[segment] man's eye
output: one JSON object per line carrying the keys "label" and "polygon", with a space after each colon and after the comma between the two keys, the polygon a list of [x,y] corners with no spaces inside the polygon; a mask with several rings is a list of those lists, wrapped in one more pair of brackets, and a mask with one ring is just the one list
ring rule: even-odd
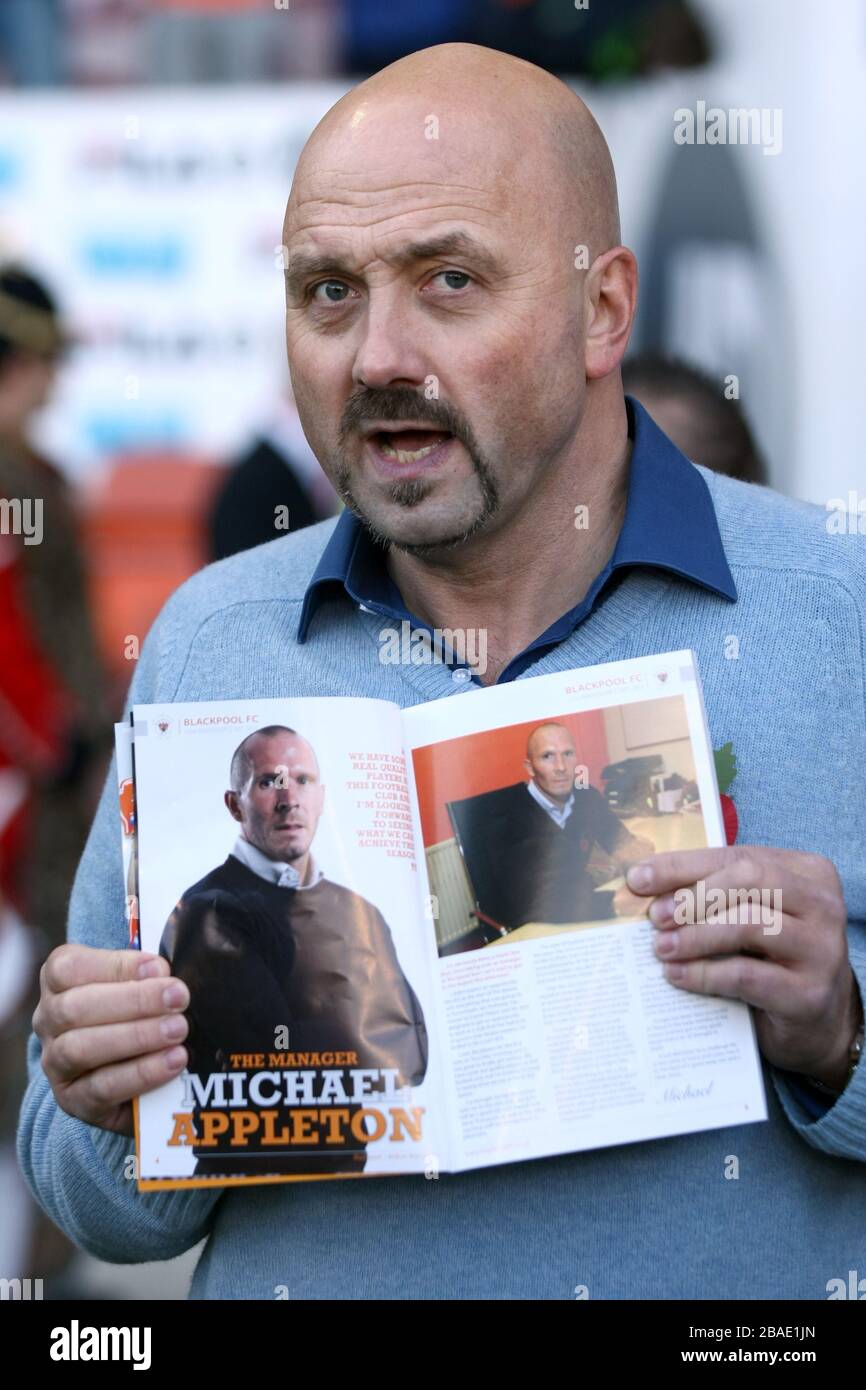
{"label": "man's eye", "polygon": [[345,283],[335,279],[331,279],[320,282],[311,288],[311,297],[315,303],[345,303],[345,298],[334,299],[329,297],[325,298],[319,296],[318,291],[323,290],[329,291],[335,289],[339,291],[348,291],[349,287]]}
{"label": "man's eye", "polygon": [[[443,276],[454,278],[471,283],[471,278],[467,273],[454,270],[443,270],[435,274],[433,279]],[[448,288],[455,289],[462,289],[466,287],[465,285],[455,285],[451,283]]]}

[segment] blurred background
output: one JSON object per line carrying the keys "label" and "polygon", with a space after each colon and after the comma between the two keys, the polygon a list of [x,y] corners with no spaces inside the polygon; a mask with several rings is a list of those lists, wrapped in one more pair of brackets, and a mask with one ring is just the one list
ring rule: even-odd
{"label": "blurred background", "polygon": [[[68,891],[110,753],[110,732],[148,626],[171,589],[207,561],[274,537],[274,506],[288,506],[291,530],[335,513],[339,504],[305,441],[289,392],[283,332],[281,224],[295,160],[314,123],[350,85],[403,54],[437,43],[463,39],[514,53],[558,73],[588,100],[610,143],[618,176],[624,236],[641,265],[641,304],[625,384],[693,460],[810,502],[866,510],[866,394],[861,383],[866,296],[857,250],[866,211],[861,144],[866,130],[866,15],[863,0],[836,0],[826,8],[794,0],[424,0],[0,0],[0,507],[0,776],[0,1205],[0,1277],[44,1277],[47,1296],[184,1298],[196,1252],[166,1267],[108,1267],[75,1252],[32,1205],[16,1169],[12,1145],[39,964],[64,935]],[[26,498],[44,498],[44,517],[27,516]],[[735,140],[729,112],[746,112]]]}

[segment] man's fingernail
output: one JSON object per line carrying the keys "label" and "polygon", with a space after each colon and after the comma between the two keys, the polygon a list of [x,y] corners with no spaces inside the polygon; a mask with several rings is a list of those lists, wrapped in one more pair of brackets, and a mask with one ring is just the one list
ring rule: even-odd
{"label": "man's fingernail", "polygon": [[185,986],[177,981],[166,988],[163,995],[163,1002],[166,1008],[178,1008],[184,1006],[186,1002],[187,994]]}
{"label": "man's fingernail", "polygon": [[677,983],[683,980],[685,976],[685,966],[681,964],[668,963],[663,968],[663,972],[666,979],[672,983]]}
{"label": "man's fingernail", "polygon": [[629,887],[635,890],[641,890],[647,888],[651,885],[653,876],[651,866],[645,863],[631,866],[627,871],[626,880]]}
{"label": "man's fingernail", "polygon": [[160,1030],[163,1036],[168,1040],[178,1041],[186,1035],[187,1027],[183,1014],[175,1014],[161,1020],[160,1025]]}
{"label": "man's fingernail", "polygon": [[649,911],[650,918],[655,925],[660,926],[673,921],[674,913],[674,904],[672,898],[658,898],[651,905]]}
{"label": "man's fingernail", "polygon": [[177,1071],[186,1063],[186,1050],[182,1047],[178,1046],[171,1049],[164,1054],[165,1062],[168,1069],[172,1071]]}
{"label": "man's fingernail", "polygon": [[162,967],[159,958],[153,958],[139,965],[137,972],[137,979],[157,978],[162,972]]}

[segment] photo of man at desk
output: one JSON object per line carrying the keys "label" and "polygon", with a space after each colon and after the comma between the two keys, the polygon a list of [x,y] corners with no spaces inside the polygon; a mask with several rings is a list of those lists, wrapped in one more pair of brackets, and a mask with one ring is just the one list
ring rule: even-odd
{"label": "photo of man at desk", "polygon": [[574,738],[566,725],[553,721],[536,725],[527,740],[524,769],[529,779],[449,805],[449,811],[476,899],[476,914],[488,943],[529,923],[570,924],[634,915],[643,909],[626,888],[602,891],[597,885],[624,873],[631,864],[656,851],[652,839],[635,836],[612,811],[600,791],[581,780]]}
{"label": "photo of man at desk", "polygon": [[696,773],[696,755],[683,696],[667,694],[636,701],[628,699],[602,707],[545,711],[532,719],[477,731],[415,750],[413,756],[437,947],[440,957],[644,917],[646,908],[625,886],[625,870],[651,853],[704,848],[709,844]]}

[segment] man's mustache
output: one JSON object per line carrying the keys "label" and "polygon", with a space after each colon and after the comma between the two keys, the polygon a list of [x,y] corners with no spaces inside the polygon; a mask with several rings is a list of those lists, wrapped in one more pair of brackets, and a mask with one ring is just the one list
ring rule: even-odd
{"label": "man's mustache", "polygon": [[462,440],[465,430],[465,423],[456,411],[445,401],[432,402],[424,397],[420,398],[411,393],[390,392],[382,395],[370,393],[349,402],[344,412],[340,432],[341,442],[358,429],[371,421],[385,421],[391,423],[415,421],[430,425],[434,429],[443,430]]}

